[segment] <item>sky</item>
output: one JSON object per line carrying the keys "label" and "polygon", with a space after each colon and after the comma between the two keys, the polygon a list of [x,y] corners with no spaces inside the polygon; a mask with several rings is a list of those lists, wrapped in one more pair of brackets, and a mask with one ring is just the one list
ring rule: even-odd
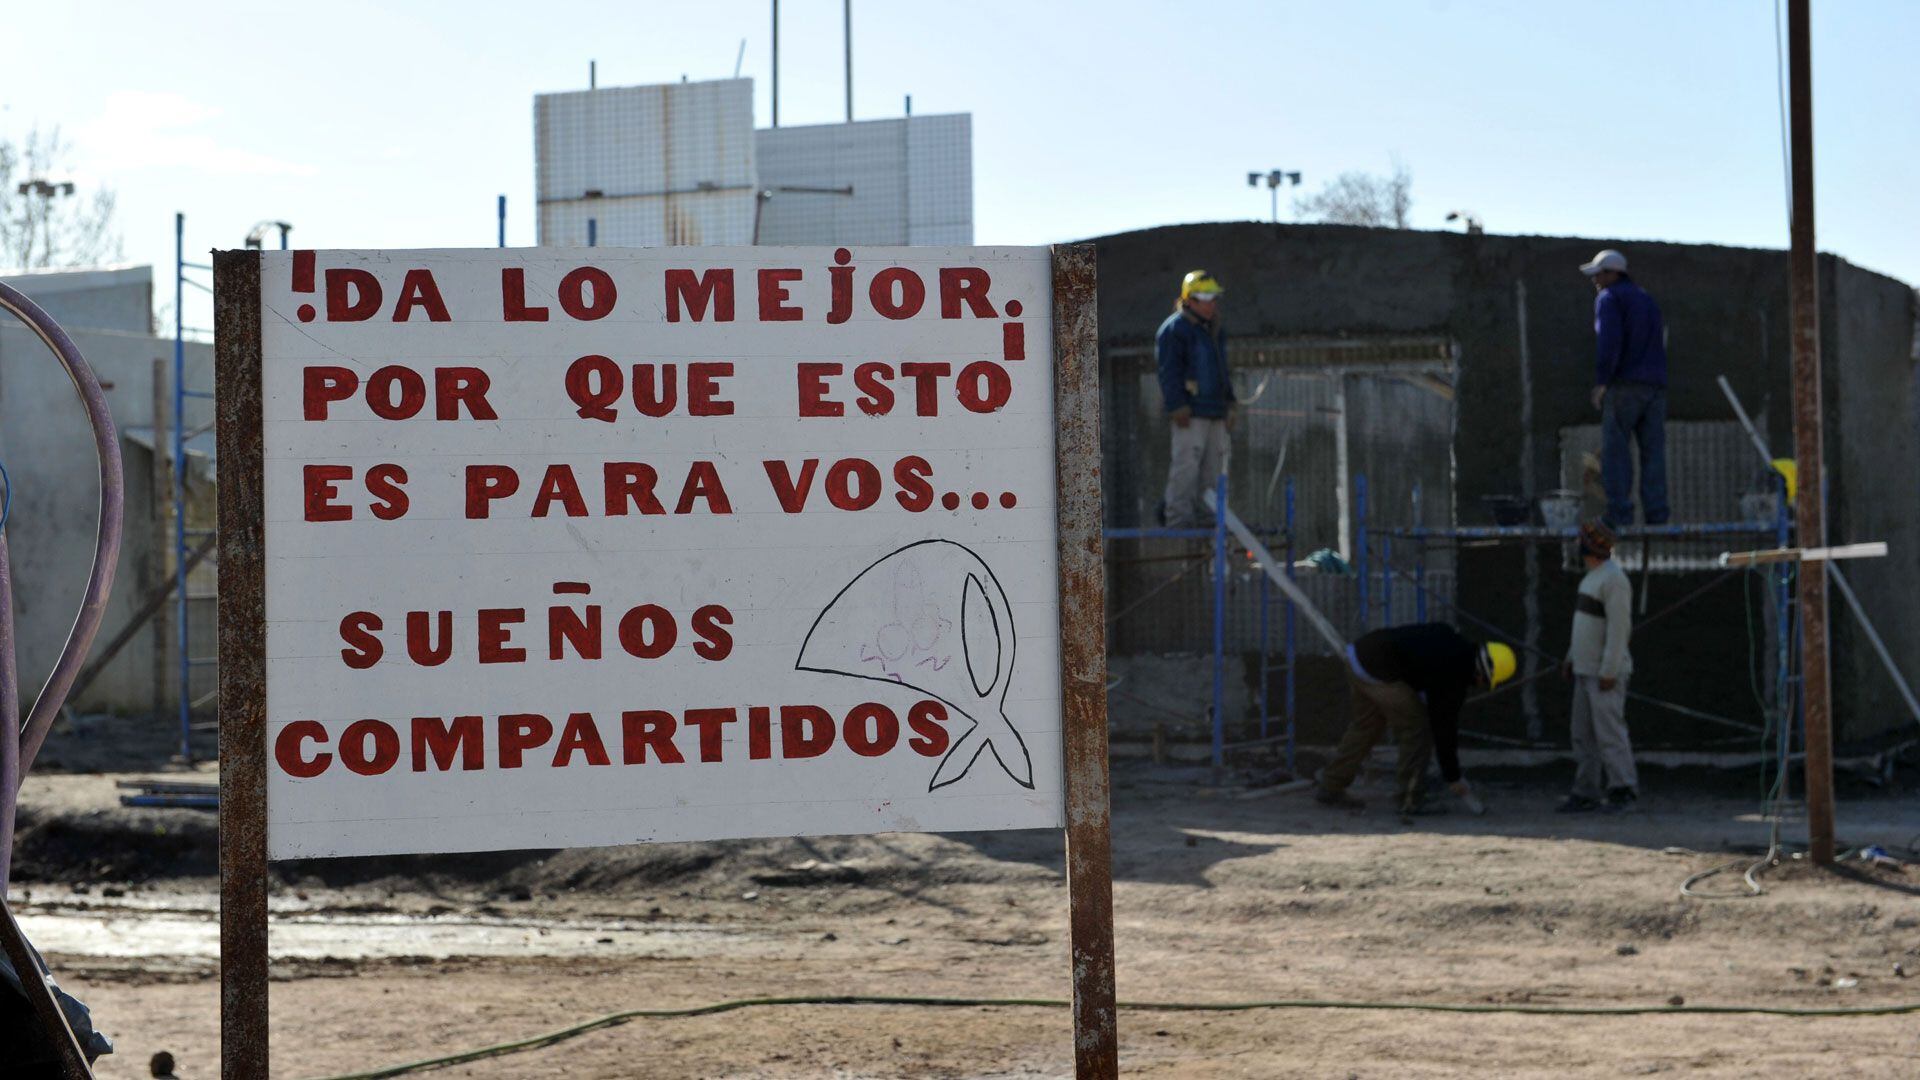
{"label": "sky", "polygon": [[[1787,230],[1773,0],[1610,1],[1416,0],[1169,3],[853,0],[855,118],[897,117],[911,94],[915,114],[972,113],[977,244],[1039,244],[1172,223],[1268,218],[1269,192],[1246,186],[1248,171],[1299,170],[1304,195],[1344,171],[1411,171],[1414,228],[1444,230],[1449,210],[1472,211],[1489,231],[1785,247]],[[174,211],[185,212],[188,258],[239,243],[258,220],[289,220],[299,247],[491,247],[497,194],[508,195],[508,243],[534,243],[532,96],[585,87],[592,59],[602,87],[744,74],[755,79],[757,123],[770,122],[770,2],[516,4],[342,0],[305,4],[92,0],[12,5],[0,85],[0,136],[59,125],[75,148],[71,179],[115,188],[127,261],[154,264],[169,295]],[[1851,0],[1813,5],[1817,229],[1822,250],[1920,284],[1920,80],[1911,76],[1920,5],[1898,0]],[[781,122],[830,123],[844,116],[840,2],[789,0],[781,6]],[[210,302],[190,294],[187,322],[207,326]],[[1279,219],[1295,220],[1288,188]]]}

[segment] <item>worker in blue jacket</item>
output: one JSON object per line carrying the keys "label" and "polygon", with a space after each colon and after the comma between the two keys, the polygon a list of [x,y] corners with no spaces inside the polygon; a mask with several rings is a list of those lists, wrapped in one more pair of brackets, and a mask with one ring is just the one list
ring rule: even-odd
{"label": "worker in blue jacket", "polygon": [[1595,289],[1596,377],[1592,403],[1602,414],[1602,479],[1607,498],[1606,525],[1615,529],[1633,524],[1633,464],[1628,442],[1637,442],[1640,456],[1640,497],[1646,525],[1664,524],[1669,521],[1664,430],[1668,378],[1665,333],[1661,311],[1654,298],[1627,276],[1627,260],[1621,252],[1606,248],[1579,269],[1590,277]]}
{"label": "worker in blue jacket", "polygon": [[1162,512],[1165,525],[1177,528],[1205,527],[1213,521],[1200,497],[1227,471],[1230,455],[1229,435],[1234,419],[1235,403],[1218,312],[1221,285],[1205,270],[1194,270],[1184,275],[1177,310],[1162,323],[1156,334],[1156,356],[1164,409],[1171,423],[1171,461]]}

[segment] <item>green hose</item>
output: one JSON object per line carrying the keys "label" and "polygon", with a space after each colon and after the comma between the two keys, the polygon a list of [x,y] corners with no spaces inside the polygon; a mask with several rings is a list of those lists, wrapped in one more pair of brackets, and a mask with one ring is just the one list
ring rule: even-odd
{"label": "green hose", "polygon": [[[1023,1007],[1065,1009],[1072,1003],[1064,999],[843,995],[804,995],[748,998],[675,1009],[637,1009],[621,1011],[528,1038],[462,1051],[454,1054],[328,1077],[323,1080],[376,1080],[548,1046],[585,1033],[637,1019],[682,1018],[716,1014],[754,1007],[808,1005],[877,1005],[939,1007]],[[1375,1010],[1575,1016],[1619,1016],[1657,1014],[1749,1014],[1800,1017],[1864,1017],[1920,1013],[1920,1003],[1876,1006],[1809,1008],[1732,1005],[1560,1006],[1548,1005],[1340,1001],[1285,999],[1277,1000],[1213,1003],[1183,1002],[1120,1002],[1121,1010],[1173,1012],[1235,1012],[1280,1009]]]}

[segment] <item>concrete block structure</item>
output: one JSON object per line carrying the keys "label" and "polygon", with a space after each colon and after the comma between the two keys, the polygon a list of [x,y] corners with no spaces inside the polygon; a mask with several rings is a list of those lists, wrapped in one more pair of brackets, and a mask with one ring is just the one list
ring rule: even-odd
{"label": "concrete block structure", "polygon": [[[25,700],[30,701],[64,644],[88,577],[99,504],[98,476],[92,440],[82,407],[61,367],[36,336],[12,317],[0,313],[0,456],[13,482],[12,512],[6,527],[14,581],[18,659]],[[156,526],[169,505],[165,488],[155,491],[153,364],[158,359],[171,371],[173,341],[152,335],[152,268],[140,267],[34,272],[3,278],[58,320],[100,378],[122,442],[126,529],[115,584],[97,643],[118,634],[144,597],[165,582],[171,572],[171,534]],[[155,655],[168,619],[149,623],[72,705],[82,711],[144,712],[172,707],[176,664]],[[196,526],[213,515],[213,440],[210,429],[189,441],[189,514]],[[190,385],[212,385],[212,345],[187,342],[184,355]],[[196,602],[192,635],[211,652],[214,626],[211,602]],[[189,431],[212,423],[213,402],[191,398],[186,415]],[[205,564],[190,582],[191,591],[212,593],[214,568]]]}
{"label": "concrete block structure", "polygon": [[[1588,399],[1593,377],[1592,287],[1576,268],[1602,246],[1619,248],[1663,307],[1670,339],[1669,472],[1678,520],[1750,521],[1773,485],[1716,383],[1725,374],[1780,457],[1793,454],[1787,252],[1614,239],[1463,234],[1334,226],[1239,223],[1176,226],[1098,237],[1105,503],[1109,526],[1148,525],[1166,475],[1167,431],[1153,374],[1152,340],[1186,270],[1205,266],[1228,288],[1223,315],[1244,415],[1234,437],[1230,503],[1251,523],[1277,524],[1285,476],[1297,487],[1296,552],[1328,547],[1349,552],[1359,476],[1366,476],[1374,526],[1491,526],[1485,498],[1582,488],[1581,452],[1597,444],[1597,416]],[[1920,681],[1920,613],[1912,602],[1920,567],[1920,368],[1914,347],[1916,295],[1908,285],[1824,254],[1819,259],[1830,543],[1886,540],[1892,556],[1847,565],[1858,594],[1910,681]],[[1719,584],[1674,616],[1635,634],[1635,691],[1757,725],[1751,661],[1769,686],[1765,586],[1734,581]],[[1577,578],[1555,544],[1428,547],[1429,590],[1550,655],[1564,648]],[[1109,631],[1117,667],[1129,656],[1211,649],[1205,573],[1165,588],[1177,544],[1131,541],[1111,544],[1109,610],[1132,610]],[[1915,723],[1837,591],[1831,601],[1835,733],[1842,750],[1871,751],[1910,737]],[[1750,537],[1664,542],[1648,549],[1648,614],[1712,582],[1719,551],[1773,542]],[[1556,680],[1479,705],[1467,725],[1513,741],[1565,740],[1566,700]],[[1330,742],[1347,714],[1340,664],[1303,634],[1299,676],[1301,740]],[[1402,578],[1388,611],[1376,587],[1367,611],[1356,610],[1351,578],[1307,577],[1308,589],[1344,632],[1414,620],[1413,591]],[[1758,741],[1684,715],[1654,711],[1645,717],[1648,744],[1753,753]],[[1234,701],[1249,702],[1259,677],[1249,576],[1227,621]],[[1640,589],[1639,547],[1621,552]],[[1409,496],[1416,480],[1424,496],[1417,524]],[[1414,553],[1402,542],[1394,558],[1407,569]]]}

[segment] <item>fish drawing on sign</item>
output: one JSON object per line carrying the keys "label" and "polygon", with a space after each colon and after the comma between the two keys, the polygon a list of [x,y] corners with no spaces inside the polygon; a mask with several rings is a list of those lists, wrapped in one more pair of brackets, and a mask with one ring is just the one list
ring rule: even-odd
{"label": "fish drawing on sign", "polygon": [[1004,705],[1014,666],[1016,637],[1009,601],[996,576],[979,556],[961,544],[946,540],[925,540],[898,549],[864,569],[829,601],[805,636],[795,669],[893,683],[933,696],[971,721],[973,726],[957,737],[933,774],[929,792],[963,779],[981,754],[989,751],[1007,774],[1024,788],[1034,788],[1032,762],[1024,740],[1005,715]]}

